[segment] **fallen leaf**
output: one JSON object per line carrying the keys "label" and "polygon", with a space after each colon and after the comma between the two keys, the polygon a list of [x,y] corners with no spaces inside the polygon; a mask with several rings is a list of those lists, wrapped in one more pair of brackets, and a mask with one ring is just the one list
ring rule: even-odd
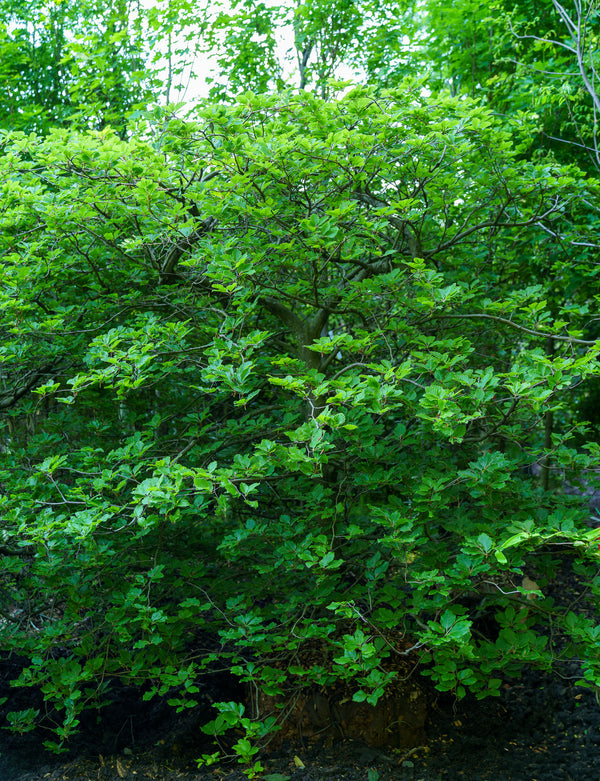
{"label": "fallen leaf", "polygon": [[302,761],[298,756],[294,756],[294,763],[296,767],[300,769],[304,769],[305,767],[304,763]]}
{"label": "fallen leaf", "polygon": [[126,769],[121,762],[117,757],[116,763],[116,767],[118,775],[121,778],[125,778],[127,774],[127,770]]}
{"label": "fallen leaf", "polygon": [[529,576],[524,576],[522,580],[522,587],[528,591],[532,591],[539,592],[538,594],[530,593],[526,595],[526,599],[531,601],[537,598],[541,594],[541,590],[537,583],[533,580],[528,577]]}

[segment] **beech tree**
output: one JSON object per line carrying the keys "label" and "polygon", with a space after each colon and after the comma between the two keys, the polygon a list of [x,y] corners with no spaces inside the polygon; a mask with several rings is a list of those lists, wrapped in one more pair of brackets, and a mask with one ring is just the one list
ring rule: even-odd
{"label": "beech tree", "polygon": [[[544,441],[544,414],[560,414],[583,378],[597,375],[598,344],[590,335],[587,308],[572,301],[550,308],[544,301],[563,252],[557,236],[571,230],[573,203],[590,192],[576,168],[522,161],[495,116],[472,101],[423,97],[419,82],[386,93],[359,87],[338,101],[324,101],[308,93],[242,97],[229,108],[206,105],[195,120],[148,126],[126,143],[109,131],[81,135],[62,130],[43,138],[14,134],[3,146],[2,298],[4,443],[2,501],[6,644],[30,658],[17,684],[39,686],[59,723],[52,746],[59,748],[77,724],[81,710],[101,703],[113,678],[126,678],[182,707],[193,706],[199,676],[217,663],[270,692],[343,678],[356,679],[357,698],[375,702],[393,675],[380,665],[392,653],[388,633],[405,638],[440,689],[497,694],[502,678],[528,663],[549,667],[567,652],[543,632],[548,620],[570,640],[592,683],[598,664],[594,622],[574,609],[558,610],[543,593],[559,554],[594,562],[597,555],[583,509],[559,493],[543,492],[522,470],[549,457],[564,470],[587,468],[598,451],[594,442],[573,448],[578,423]],[[332,663],[319,669],[302,664],[302,647],[317,639],[331,648]],[[259,728],[237,709],[212,725],[213,732],[239,721],[253,737]],[[27,730],[39,715],[29,711],[12,714],[14,727]],[[275,668],[269,661],[288,652],[289,667]],[[237,749],[248,760],[254,750],[245,738]],[[480,629],[485,617],[498,627],[490,636]],[[554,255],[554,267],[535,264]],[[529,597],[534,573],[537,601]]]}
{"label": "beech tree", "polygon": [[[375,703],[395,676],[393,656],[410,657],[439,689],[490,697],[526,664],[551,669],[567,658],[581,659],[583,685],[599,684],[597,629],[588,608],[597,600],[597,531],[588,527],[588,508],[561,490],[563,481],[591,480],[599,447],[585,420],[582,402],[598,378],[596,263],[597,169],[576,155],[577,143],[594,152],[595,141],[569,140],[569,155],[533,148],[528,135],[537,120],[520,107],[500,116],[481,79],[471,81],[473,97],[441,90],[432,73],[401,81],[406,53],[425,44],[423,18],[435,23],[433,2],[424,17],[407,12],[385,27],[385,3],[327,5],[313,2],[289,10],[261,4],[252,35],[217,51],[221,59],[213,100],[201,102],[186,118],[158,109],[82,131],[47,114],[40,135],[16,132],[2,134],[0,165],[1,486],[2,628],[4,646],[25,658],[17,685],[41,689],[47,712],[11,711],[12,728],[25,732],[41,720],[55,729],[48,746],[58,751],[77,727],[82,711],[105,703],[114,680],[127,680],[181,708],[196,706],[202,677],[219,667],[270,694],[352,680],[355,700]],[[254,762],[258,740],[279,724],[244,711],[243,703],[223,703],[206,731],[216,735],[235,725],[244,733],[233,749],[243,761]],[[566,561],[586,585],[586,605],[559,606],[548,593],[556,568]],[[226,17],[234,27],[257,8],[250,2],[205,19],[201,46],[218,47]],[[149,37],[161,29],[184,36],[188,17],[173,3],[147,16]],[[291,76],[277,61],[277,23],[291,24],[298,70]],[[331,79],[342,62],[358,68],[361,39],[367,51],[362,77],[381,81],[354,87]],[[314,665],[306,652],[318,641],[323,665]],[[255,63],[266,50],[273,68],[259,72]],[[414,32],[411,44],[399,43],[402,29]],[[594,89],[580,103],[593,113]]]}

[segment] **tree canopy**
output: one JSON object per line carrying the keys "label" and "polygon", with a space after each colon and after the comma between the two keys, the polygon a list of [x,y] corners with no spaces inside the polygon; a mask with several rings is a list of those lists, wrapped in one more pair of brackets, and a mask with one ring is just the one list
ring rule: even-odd
{"label": "tree canopy", "polygon": [[[556,604],[545,589],[565,561],[585,583],[588,605],[598,597],[596,529],[588,527],[589,511],[563,484],[593,483],[599,449],[593,405],[598,393],[598,172],[595,77],[595,7],[548,5],[553,17],[526,3],[393,5],[377,2],[201,5],[173,1],[148,8],[59,5],[19,8],[2,2],[4,69],[14,84],[0,100],[1,142],[0,399],[2,643],[25,659],[17,685],[41,689],[47,712],[11,711],[10,724],[23,733],[45,718],[55,724],[49,747],[60,751],[85,709],[102,705],[114,681],[125,679],[181,708],[195,707],[203,675],[222,668],[269,694],[353,679],[356,701],[376,702],[395,675],[384,660],[409,655],[439,689],[488,697],[526,664],[552,669],[573,656],[581,661],[583,685],[599,685],[598,627],[586,606]],[[191,106],[159,106],[195,50],[211,52],[216,68],[208,97]],[[257,742],[278,720],[256,718],[237,703],[218,703],[211,735],[237,725],[245,732],[233,749],[242,761],[254,762]],[[307,662],[304,651],[320,642],[324,664]],[[166,71],[152,48],[165,39]]]}

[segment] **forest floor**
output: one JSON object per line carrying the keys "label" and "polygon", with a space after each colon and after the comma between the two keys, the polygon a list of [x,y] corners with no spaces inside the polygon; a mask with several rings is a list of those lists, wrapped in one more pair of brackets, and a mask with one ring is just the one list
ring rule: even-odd
{"label": "forest floor", "polygon": [[[459,703],[444,695],[431,707],[426,745],[415,750],[374,750],[358,742],[340,742],[331,746],[288,743],[262,760],[267,781],[433,781],[460,779],[466,781],[594,781],[600,780],[600,710],[592,691],[573,687],[572,681],[531,673],[504,690],[500,698],[478,701],[466,698]],[[246,781],[238,766],[197,769],[190,743],[192,735],[160,733],[153,727],[154,735],[144,734],[144,746],[126,746],[111,754],[96,746],[78,747],[78,756],[69,759],[53,757],[30,744],[26,753],[15,744],[6,746],[0,761],[0,779],[8,781]],[[152,747],[146,743],[148,737],[156,741]]]}
{"label": "forest floor", "polygon": [[[580,677],[577,662],[568,662],[554,675],[526,669],[520,678],[505,682],[499,697],[479,701],[469,696],[459,701],[447,694],[430,693],[425,745],[412,749],[373,749],[358,741],[342,741],[330,744],[291,739],[262,757],[265,781],[512,781],[600,781],[600,710],[595,691],[574,685]],[[103,713],[102,722],[85,724],[69,755],[55,756],[42,749],[42,736],[34,732],[20,737],[4,730],[0,735],[0,781],[246,781],[240,765],[222,765],[199,769],[195,759],[209,750],[199,726],[205,719],[191,711],[178,715],[168,705],[142,702],[136,690],[125,689]],[[0,696],[15,673],[9,661],[0,666]],[[561,586],[572,594],[578,588],[571,579]],[[219,691],[220,698],[232,699],[232,693]]]}

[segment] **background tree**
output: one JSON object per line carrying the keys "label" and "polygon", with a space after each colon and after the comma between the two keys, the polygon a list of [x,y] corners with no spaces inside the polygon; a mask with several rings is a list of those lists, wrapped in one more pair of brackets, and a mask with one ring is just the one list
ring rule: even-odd
{"label": "background tree", "polygon": [[89,2],[14,3],[8,0],[0,4],[0,45],[2,49],[3,82],[6,86],[0,105],[0,125],[3,129],[47,132],[53,126],[76,125],[83,128],[100,128],[109,124],[123,134],[126,130],[128,113],[151,100],[153,81],[146,69],[149,58],[143,11],[136,1],[122,0],[107,7],[105,3]]}
{"label": "background tree", "polygon": [[556,0],[534,4],[526,2],[457,3],[449,4],[432,1],[423,12],[426,68],[436,88],[446,86],[452,94],[479,96],[494,110],[525,123],[523,137],[528,139],[527,155],[542,155],[549,151],[562,160],[575,161],[582,167],[596,164],[585,152],[590,145],[592,153],[597,98],[593,86],[596,65],[595,34],[597,11],[594,3],[576,2],[562,5]]}
{"label": "background tree", "polygon": [[181,31],[190,26],[201,31],[201,35],[189,35],[191,47],[217,61],[209,80],[209,94],[212,99],[226,100],[245,89],[261,92],[293,87],[310,90],[323,97],[333,94],[330,82],[349,77],[378,83],[383,87],[395,85],[407,75],[416,75],[416,62],[407,36],[417,30],[417,14],[408,4],[393,3],[386,0],[346,1],[333,4],[322,0],[298,0],[294,4],[249,0],[238,0],[220,6],[212,4],[202,9],[202,21],[198,23],[198,15],[181,17]]}

